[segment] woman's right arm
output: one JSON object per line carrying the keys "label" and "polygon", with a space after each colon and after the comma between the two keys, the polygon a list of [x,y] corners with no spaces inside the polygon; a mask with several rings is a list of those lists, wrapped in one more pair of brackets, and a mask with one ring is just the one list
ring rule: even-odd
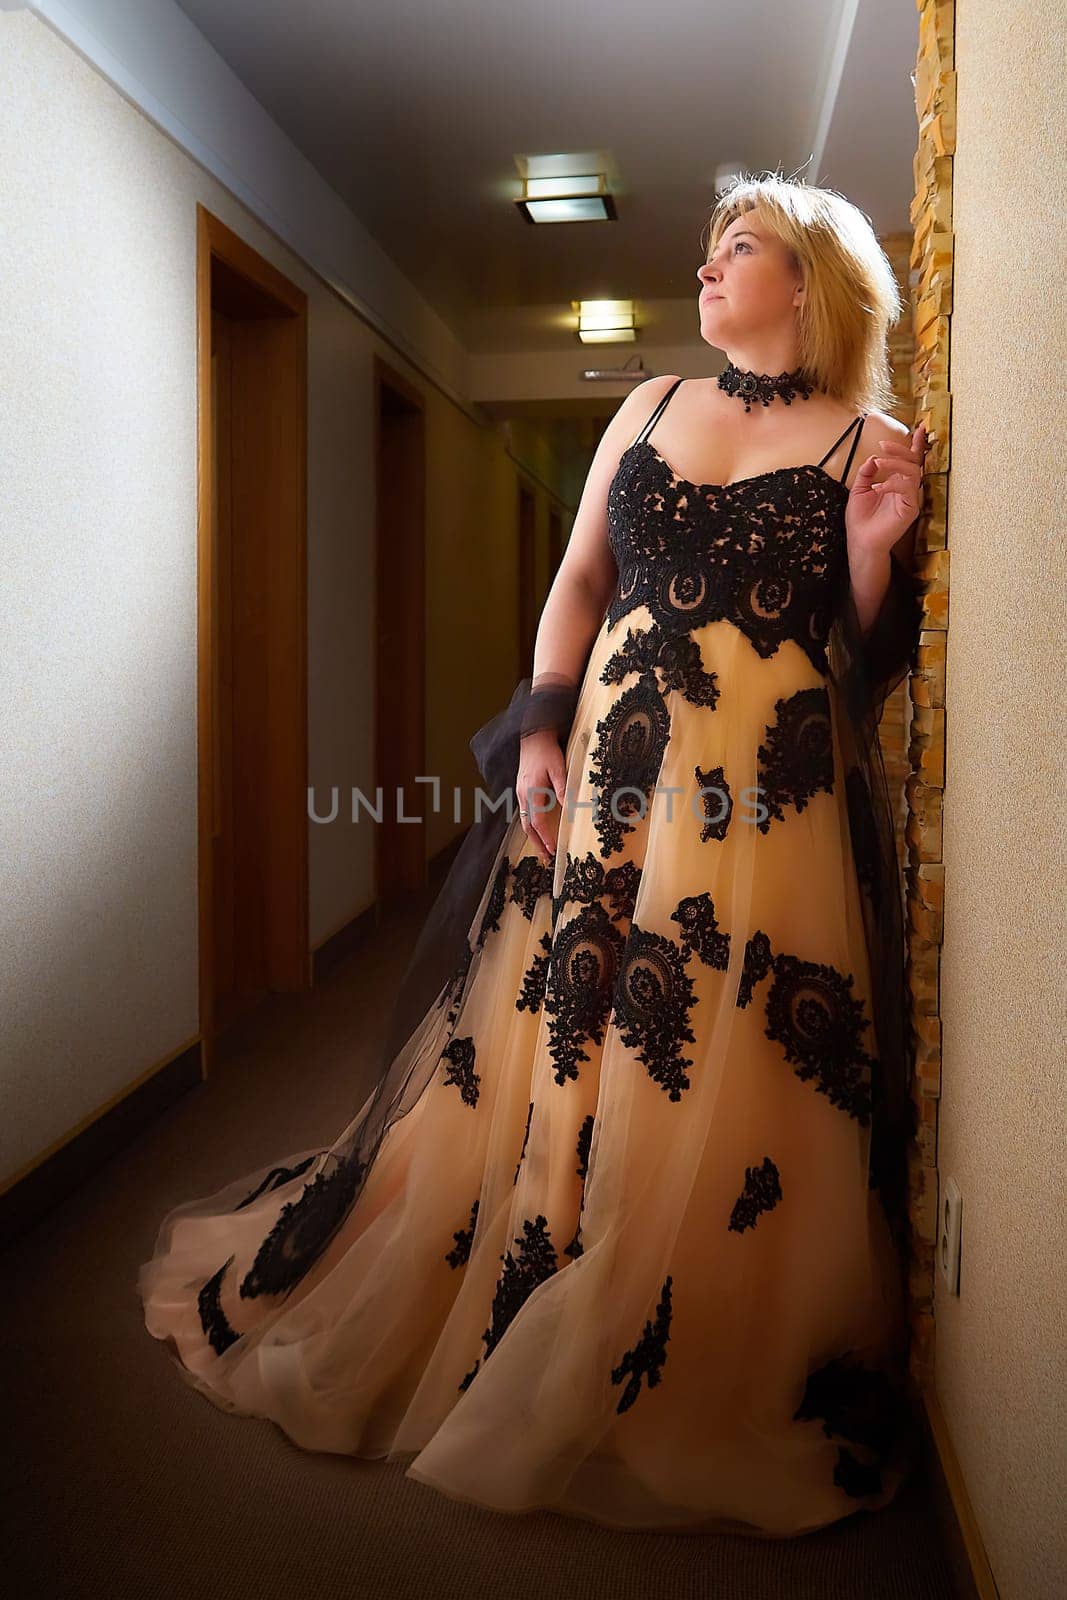
{"label": "woman's right arm", "polygon": [[675,378],[660,375],[637,386],[624,399],[606,427],[594,455],[568,541],[539,622],[534,652],[533,677],[549,673],[577,682],[619,577],[608,539],[607,496],[622,455]]}
{"label": "woman's right arm", "polygon": [[[533,688],[549,684],[578,684],[619,575],[608,539],[607,506],[609,490],[623,453],[675,378],[661,375],[640,384],[625,397],[605,429],[591,463],[571,532],[539,621],[533,660]],[[563,804],[564,761],[558,738],[551,729],[525,734],[520,746],[520,768],[516,786],[524,831],[537,841],[546,860],[554,851],[558,827],[558,812],[543,810],[550,789]],[[543,791],[527,799],[530,789]]]}

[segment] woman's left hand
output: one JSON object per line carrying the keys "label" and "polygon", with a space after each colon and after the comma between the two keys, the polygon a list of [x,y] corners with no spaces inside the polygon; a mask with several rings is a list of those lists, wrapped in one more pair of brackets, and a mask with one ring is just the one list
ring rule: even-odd
{"label": "woman's left hand", "polygon": [[[846,507],[846,532],[855,546],[872,554],[887,553],[918,516],[922,501],[923,462],[928,443],[925,424],[920,422],[906,443],[903,439],[879,440],[880,453],[869,457],[862,463],[850,491]],[[889,469],[886,476],[878,482],[873,481],[881,469]]]}

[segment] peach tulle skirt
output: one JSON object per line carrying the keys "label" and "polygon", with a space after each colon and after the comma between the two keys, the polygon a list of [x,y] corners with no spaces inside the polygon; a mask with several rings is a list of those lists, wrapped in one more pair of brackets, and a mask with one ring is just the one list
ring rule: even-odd
{"label": "peach tulle skirt", "polygon": [[138,1280],[149,1333],[168,1344],[184,1378],[224,1409],[271,1419],[304,1449],[409,1460],[408,1475],[455,1498],[508,1512],[545,1506],[619,1527],[687,1527],[791,1536],[888,1501],[910,1468],[913,1446],[903,1391],[904,1302],[900,1260],[870,1170],[870,1082],[877,1051],[833,687],[789,639],[767,660],[727,621],[692,630],[704,667],[722,691],[713,705],[658,687],[654,668],[602,678],[621,639],[605,622],[593,645],[566,749],[567,791],[554,864],[544,865],[516,816],[507,829],[471,931],[472,960],[451,1006],[433,1006],[404,1048],[413,1060],[438,1062],[416,1104],[388,1130],[359,1197],[324,1252],[286,1295],[240,1293],[262,1242],[331,1156],[299,1151],[170,1212]]}

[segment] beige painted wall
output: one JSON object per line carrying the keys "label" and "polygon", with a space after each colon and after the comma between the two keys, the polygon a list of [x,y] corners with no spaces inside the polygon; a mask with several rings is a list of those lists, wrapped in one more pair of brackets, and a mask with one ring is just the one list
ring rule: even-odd
{"label": "beige painted wall", "polygon": [[1067,1591],[1067,1429],[1064,1127],[1067,1104],[1064,915],[1064,656],[1063,377],[1067,364],[1065,313],[1063,9],[1049,0],[1022,8],[996,0],[962,0],[957,9],[958,138],[954,169],[955,254],[950,377],[953,405],[949,514],[951,558],[944,847],[946,898],[941,993],[944,1049],[938,1159],[940,1182],[954,1176],[964,1197],[960,1296],[936,1284],[936,1385],[1003,1600],[1048,1600]]}
{"label": "beige painted wall", "polygon": [[[310,779],[327,799],[331,784],[373,792],[375,626],[372,355],[377,350],[422,390],[426,404],[428,555],[427,767],[447,785],[477,781],[468,736],[509,697],[515,677],[516,470],[498,433],[482,428],[399,357],[217,183],[31,14],[0,13],[0,528],[4,602],[0,720],[3,897],[0,903],[0,1185],[197,1033],[195,205],[201,201],[309,294],[309,653]],[[371,902],[374,840],[368,823],[356,828],[310,825],[311,939],[315,945]],[[427,846],[435,851],[458,831],[449,811],[432,818]]]}

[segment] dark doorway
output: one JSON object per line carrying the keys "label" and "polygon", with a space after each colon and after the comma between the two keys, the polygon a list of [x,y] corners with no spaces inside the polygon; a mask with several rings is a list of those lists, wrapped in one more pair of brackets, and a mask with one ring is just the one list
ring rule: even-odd
{"label": "dark doorway", "polygon": [[201,1032],[206,1077],[217,1037],[269,991],[309,987],[307,837],[306,405],[306,295],[203,207],[198,207],[199,487],[198,646]]}

